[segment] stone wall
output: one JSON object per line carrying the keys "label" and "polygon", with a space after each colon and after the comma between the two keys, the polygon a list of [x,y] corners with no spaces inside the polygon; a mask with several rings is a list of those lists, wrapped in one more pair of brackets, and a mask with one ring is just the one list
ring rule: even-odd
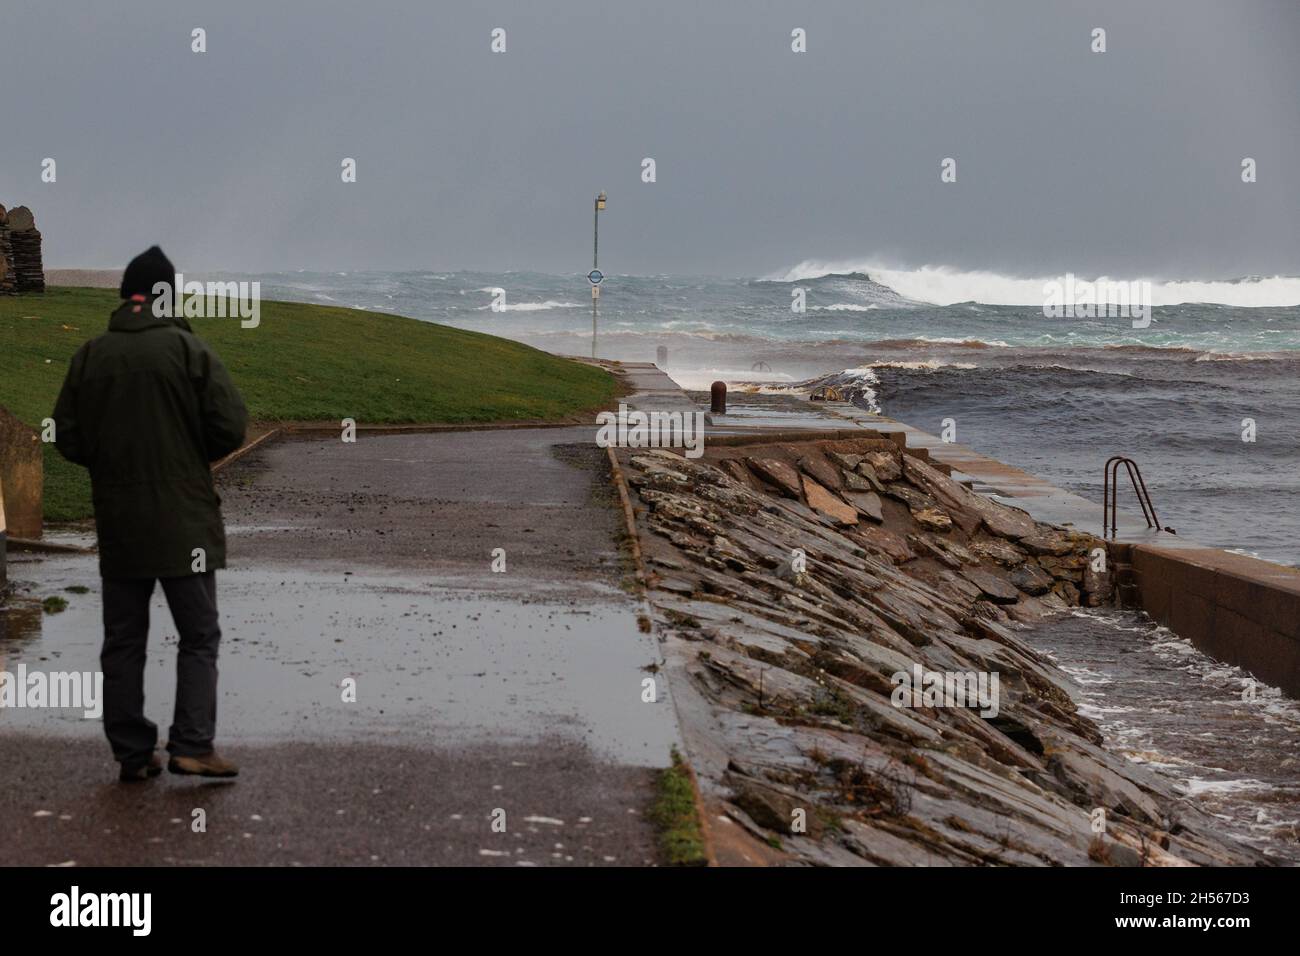
{"label": "stone wall", "polygon": [[0,205],[0,295],[11,295],[15,293],[14,282],[14,274],[12,262],[12,250],[7,219],[7,211],[4,206]]}
{"label": "stone wall", "polygon": [[0,486],[3,490],[4,506],[9,537],[40,538],[42,531],[43,449],[37,432],[20,421],[5,409],[0,406]]}
{"label": "stone wall", "polygon": [[8,211],[0,205],[0,294],[43,293],[45,286],[42,253],[42,235],[36,227],[34,217],[29,208],[20,206]]}

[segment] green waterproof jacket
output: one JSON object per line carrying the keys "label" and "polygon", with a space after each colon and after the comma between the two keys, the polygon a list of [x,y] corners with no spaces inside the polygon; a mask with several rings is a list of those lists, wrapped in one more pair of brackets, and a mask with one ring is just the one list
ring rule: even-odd
{"label": "green waterproof jacket", "polygon": [[179,577],[225,566],[225,533],[209,464],[241,446],[246,426],[246,408],[220,359],[180,318],[156,318],[149,302],[126,302],[111,316],[108,332],[85,343],[73,357],[54,411],[56,446],[64,458],[88,468],[91,477],[102,577]]}

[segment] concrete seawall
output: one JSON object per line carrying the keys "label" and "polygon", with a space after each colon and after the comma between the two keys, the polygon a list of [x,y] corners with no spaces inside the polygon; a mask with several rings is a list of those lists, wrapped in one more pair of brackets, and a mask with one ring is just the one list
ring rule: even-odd
{"label": "concrete seawall", "polygon": [[1300,572],[1264,561],[1211,548],[1191,546],[1163,547],[1154,544],[1119,544],[1112,546],[1114,557],[1130,566],[1131,583],[1124,590],[1127,604],[1141,609],[1213,657],[1245,669],[1262,681],[1279,687],[1289,696],[1300,699]]}

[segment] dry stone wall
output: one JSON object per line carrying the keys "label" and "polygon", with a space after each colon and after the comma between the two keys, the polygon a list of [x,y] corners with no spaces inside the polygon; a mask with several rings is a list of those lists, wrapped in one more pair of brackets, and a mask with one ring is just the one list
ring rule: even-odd
{"label": "dry stone wall", "polygon": [[0,205],[0,294],[44,293],[45,287],[42,253],[42,236],[35,224],[34,216],[28,207],[19,206],[9,211]]}

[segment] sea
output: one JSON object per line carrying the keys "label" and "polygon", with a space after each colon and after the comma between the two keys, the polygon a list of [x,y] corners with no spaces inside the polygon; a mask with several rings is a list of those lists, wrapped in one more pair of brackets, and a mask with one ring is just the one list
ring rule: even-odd
{"label": "sea", "polygon": [[1161,523],[1201,543],[1300,567],[1300,276],[1151,281],[1152,309],[1145,329],[1126,316],[1048,317],[1042,305],[1047,279],[933,267],[900,270],[868,263],[804,263],[756,278],[609,274],[603,278],[595,316],[588,275],[521,272],[290,272],[258,276],[264,297],[381,311],[498,335],[559,354],[655,363],[666,348],[665,369],[684,387],[702,390],[718,379],[737,389],[802,393],[823,384],[840,385],[856,403],[938,435],[947,425],[954,440],[1100,503],[1105,459],[1121,453],[1138,461]]}

